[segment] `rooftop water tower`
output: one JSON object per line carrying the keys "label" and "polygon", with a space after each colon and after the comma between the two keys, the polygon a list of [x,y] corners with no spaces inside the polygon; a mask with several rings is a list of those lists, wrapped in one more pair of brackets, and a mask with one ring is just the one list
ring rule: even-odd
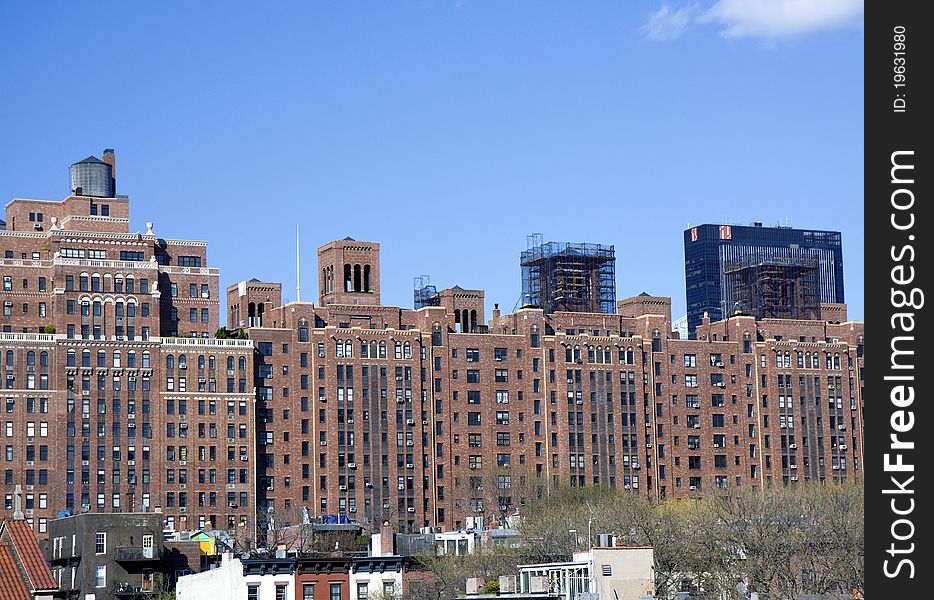
{"label": "rooftop water tower", "polygon": [[115,155],[113,149],[105,149],[103,153],[103,160],[90,156],[79,162],[72,164],[70,168],[71,184],[71,190],[74,195],[111,198],[115,196]]}

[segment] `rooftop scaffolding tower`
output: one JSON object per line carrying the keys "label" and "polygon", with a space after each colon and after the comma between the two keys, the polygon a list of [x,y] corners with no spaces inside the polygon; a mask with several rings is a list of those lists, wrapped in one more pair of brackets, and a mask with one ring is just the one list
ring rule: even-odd
{"label": "rooftop scaffolding tower", "polygon": [[430,283],[430,276],[426,275],[421,275],[414,278],[413,282],[414,292],[414,306],[416,310],[428,306],[440,306],[440,299],[436,287]]}
{"label": "rooftop scaffolding tower", "polygon": [[615,246],[587,243],[575,243],[541,242],[541,234],[533,234],[527,237],[528,249],[520,254],[520,264],[522,271],[522,295],[519,306],[536,306],[544,309],[547,314],[560,311],[616,314]]}
{"label": "rooftop scaffolding tower", "polygon": [[740,313],[753,315],[757,319],[771,318],[820,320],[819,263],[816,259],[802,258],[774,258],[766,260],[741,260],[727,266],[725,273],[725,282],[723,315],[730,315]]}

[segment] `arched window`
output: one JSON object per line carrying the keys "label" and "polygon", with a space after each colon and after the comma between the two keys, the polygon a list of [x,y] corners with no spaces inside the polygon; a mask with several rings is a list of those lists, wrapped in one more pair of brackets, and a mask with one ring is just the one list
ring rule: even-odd
{"label": "arched window", "polygon": [[71,367],[76,366],[76,353],[74,349],[69,349],[67,352],[67,366]]}
{"label": "arched window", "polygon": [[612,357],[611,350],[609,346],[608,346],[604,348],[604,361],[607,365],[608,364],[612,363]]}
{"label": "arched window", "polygon": [[355,264],[353,268],[353,278],[354,276],[353,285],[353,291],[358,292],[362,291],[362,279],[361,264]]}
{"label": "arched window", "polygon": [[371,341],[369,345],[370,345],[370,357],[375,358],[378,356],[377,349],[377,342],[375,341]]}
{"label": "arched window", "polygon": [[134,350],[129,350],[127,357],[127,368],[136,368],[136,354]]}
{"label": "arched window", "polygon": [[408,359],[412,358],[411,345],[411,343],[407,341],[403,345],[403,352],[404,358]]}
{"label": "arched window", "polygon": [[216,370],[216,359],[214,355],[210,355],[208,359],[208,368],[211,372],[212,371]]}
{"label": "arched window", "polygon": [[298,342],[309,342],[309,330],[307,322],[304,320],[299,321],[298,334]]}
{"label": "arched window", "polygon": [[345,357],[350,358],[354,357],[353,356],[353,344],[352,340],[348,340],[344,343],[345,349]]}
{"label": "arched window", "polygon": [[460,309],[455,309],[454,314],[455,327],[455,331],[458,332],[462,331],[461,326],[461,313]]}
{"label": "arched window", "polygon": [[187,359],[186,355],[183,354],[178,356],[178,368],[181,369],[186,369],[187,367]]}
{"label": "arched window", "polygon": [[380,341],[379,344],[379,358],[386,358],[386,345],[385,341]]}
{"label": "arched window", "polygon": [[36,354],[34,351],[31,351],[27,352],[27,367],[35,367]]}
{"label": "arched window", "polygon": [[396,360],[398,360],[402,359],[402,346],[401,342],[395,342],[394,347],[394,356]]}
{"label": "arched window", "polygon": [[565,362],[569,362],[567,363],[573,362],[573,351],[572,346],[569,345],[565,346]]}
{"label": "arched window", "polygon": [[166,369],[169,370],[173,370],[175,367],[175,360],[173,355],[171,354],[170,354],[166,356]]}
{"label": "arched window", "polygon": [[371,292],[370,285],[370,265],[366,264],[363,268],[363,292]]}
{"label": "arched window", "polygon": [[106,367],[106,351],[100,349],[97,354],[97,366],[103,368],[101,367]]}
{"label": "arched window", "polygon": [[122,360],[121,353],[119,350],[113,351],[113,368],[120,368],[122,365]]}
{"label": "arched window", "polygon": [[349,292],[353,291],[352,284],[353,286],[352,277],[352,266],[348,263],[344,265],[344,277],[343,288],[345,292]]}
{"label": "arched window", "polygon": [[14,368],[14,354],[12,350],[6,351],[6,358],[5,363],[8,370]]}
{"label": "arched window", "polygon": [[141,358],[141,368],[150,368],[151,364],[150,359],[150,355],[149,351],[143,351]]}
{"label": "arched window", "polygon": [[228,371],[233,371],[235,367],[235,360],[233,356],[228,356],[227,359],[227,367]]}
{"label": "arched window", "polygon": [[470,332],[476,331],[477,325],[477,312],[474,308],[470,312]]}
{"label": "arched window", "polygon": [[205,356],[203,355],[198,355],[197,362],[197,368],[202,371],[205,367]]}
{"label": "arched window", "polygon": [[92,365],[90,363],[91,361],[91,355],[90,350],[84,349],[82,352],[82,367],[88,368]]}
{"label": "arched window", "polygon": [[244,370],[246,369],[246,357],[244,356],[240,356],[239,359],[239,370],[243,371]]}

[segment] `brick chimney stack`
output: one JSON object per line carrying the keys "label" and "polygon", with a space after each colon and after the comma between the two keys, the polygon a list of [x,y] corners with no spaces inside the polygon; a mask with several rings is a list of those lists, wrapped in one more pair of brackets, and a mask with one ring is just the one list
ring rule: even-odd
{"label": "brick chimney stack", "polygon": [[102,161],[110,165],[112,169],[111,171],[113,180],[113,184],[112,188],[115,195],[116,193],[116,187],[115,183],[116,177],[115,152],[113,148],[104,149],[102,156]]}
{"label": "brick chimney stack", "polygon": [[382,556],[394,555],[394,529],[389,521],[384,521],[380,528],[380,552]]}
{"label": "brick chimney stack", "polygon": [[25,516],[22,509],[22,488],[19,484],[15,486],[14,499],[14,507],[13,520],[24,520]]}

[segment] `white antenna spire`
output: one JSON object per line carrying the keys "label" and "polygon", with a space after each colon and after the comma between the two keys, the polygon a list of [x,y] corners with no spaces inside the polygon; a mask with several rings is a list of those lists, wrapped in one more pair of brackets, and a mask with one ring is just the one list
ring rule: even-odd
{"label": "white antenna spire", "polygon": [[296,301],[300,303],[300,246],[299,229],[299,225],[297,222],[296,227]]}

